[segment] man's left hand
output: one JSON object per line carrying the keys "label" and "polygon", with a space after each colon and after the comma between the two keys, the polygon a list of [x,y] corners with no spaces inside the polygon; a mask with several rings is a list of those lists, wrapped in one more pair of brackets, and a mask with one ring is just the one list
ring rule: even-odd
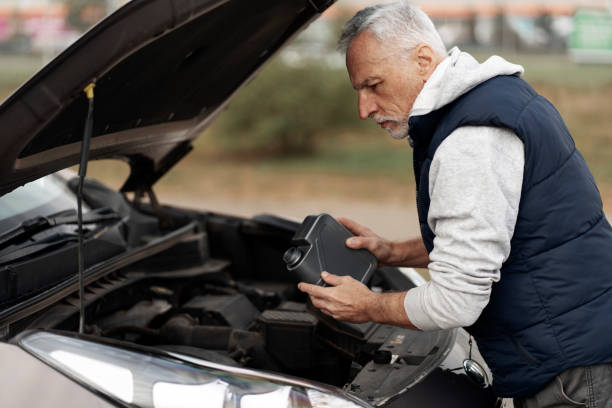
{"label": "man's left hand", "polygon": [[377,295],[362,283],[349,276],[342,276],[334,275],[324,271],[320,276],[330,287],[323,287],[302,282],[298,284],[298,289],[310,295],[311,300],[314,306],[318,308],[324,313],[338,320],[356,323],[368,322],[373,320],[370,315],[372,311],[371,305]]}

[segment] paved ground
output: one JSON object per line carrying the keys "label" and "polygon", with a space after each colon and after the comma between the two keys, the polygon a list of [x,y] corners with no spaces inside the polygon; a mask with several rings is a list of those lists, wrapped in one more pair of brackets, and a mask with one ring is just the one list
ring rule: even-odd
{"label": "paved ground", "polygon": [[[169,201],[181,206],[208,210],[247,217],[263,213],[269,213],[301,221],[306,215],[325,212],[335,216],[342,216],[351,218],[369,227],[379,234],[391,239],[406,239],[419,235],[418,222],[415,205],[412,201],[403,205],[395,203],[384,203],[378,204],[372,201],[352,201],[335,199],[327,200],[322,199],[314,200],[296,200],[244,199],[218,198],[199,200],[181,197],[175,197]],[[168,203],[167,197],[164,202]]]}
{"label": "paved ground", "polygon": [[[301,220],[309,214],[316,214],[324,212],[337,216],[349,217],[369,227],[377,233],[391,239],[406,239],[420,235],[415,202],[411,198],[403,204],[395,202],[382,201],[378,203],[374,201],[362,201],[335,199],[321,199],[313,200],[293,199],[289,200],[246,198],[239,199],[227,197],[207,199],[198,199],[177,196],[164,198],[162,202],[187,207],[249,217],[255,215],[263,213],[269,213],[294,219]],[[608,219],[612,221],[612,200],[604,199],[604,209],[608,215]]]}

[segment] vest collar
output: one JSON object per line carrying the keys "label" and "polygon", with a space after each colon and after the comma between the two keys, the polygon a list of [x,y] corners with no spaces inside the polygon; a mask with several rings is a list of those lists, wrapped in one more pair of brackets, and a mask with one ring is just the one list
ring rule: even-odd
{"label": "vest collar", "polygon": [[446,106],[423,115],[409,117],[409,137],[413,148],[426,148],[430,143],[434,133],[440,121],[448,109],[449,104]]}

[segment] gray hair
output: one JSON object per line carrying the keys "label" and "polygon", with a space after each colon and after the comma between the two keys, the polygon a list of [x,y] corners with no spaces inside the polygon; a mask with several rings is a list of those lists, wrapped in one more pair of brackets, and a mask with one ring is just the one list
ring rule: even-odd
{"label": "gray hair", "polygon": [[423,43],[428,45],[439,55],[443,57],[447,55],[446,49],[431,19],[421,10],[405,1],[395,3],[381,4],[365,8],[356,13],[345,25],[342,33],[338,42],[338,51],[346,53],[352,40],[362,32],[367,30],[373,33],[380,42],[392,42],[408,51]]}

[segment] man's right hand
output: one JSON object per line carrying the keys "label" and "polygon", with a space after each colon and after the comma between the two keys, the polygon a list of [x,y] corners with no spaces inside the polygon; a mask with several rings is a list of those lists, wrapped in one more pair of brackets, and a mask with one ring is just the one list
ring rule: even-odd
{"label": "man's right hand", "polygon": [[370,229],[350,219],[342,217],[337,218],[337,220],[356,236],[346,239],[346,246],[353,249],[366,249],[372,253],[377,259],[380,265],[394,265],[394,261],[396,261],[393,256],[394,248],[394,243],[377,235]]}
{"label": "man's right hand", "polygon": [[421,238],[417,238],[402,242],[394,242],[381,237],[368,228],[348,218],[340,217],[336,219],[356,236],[346,239],[346,246],[353,249],[368,249],[377,259],[380,266],[404,266],[426,268],[429,262],[429,257]]}

